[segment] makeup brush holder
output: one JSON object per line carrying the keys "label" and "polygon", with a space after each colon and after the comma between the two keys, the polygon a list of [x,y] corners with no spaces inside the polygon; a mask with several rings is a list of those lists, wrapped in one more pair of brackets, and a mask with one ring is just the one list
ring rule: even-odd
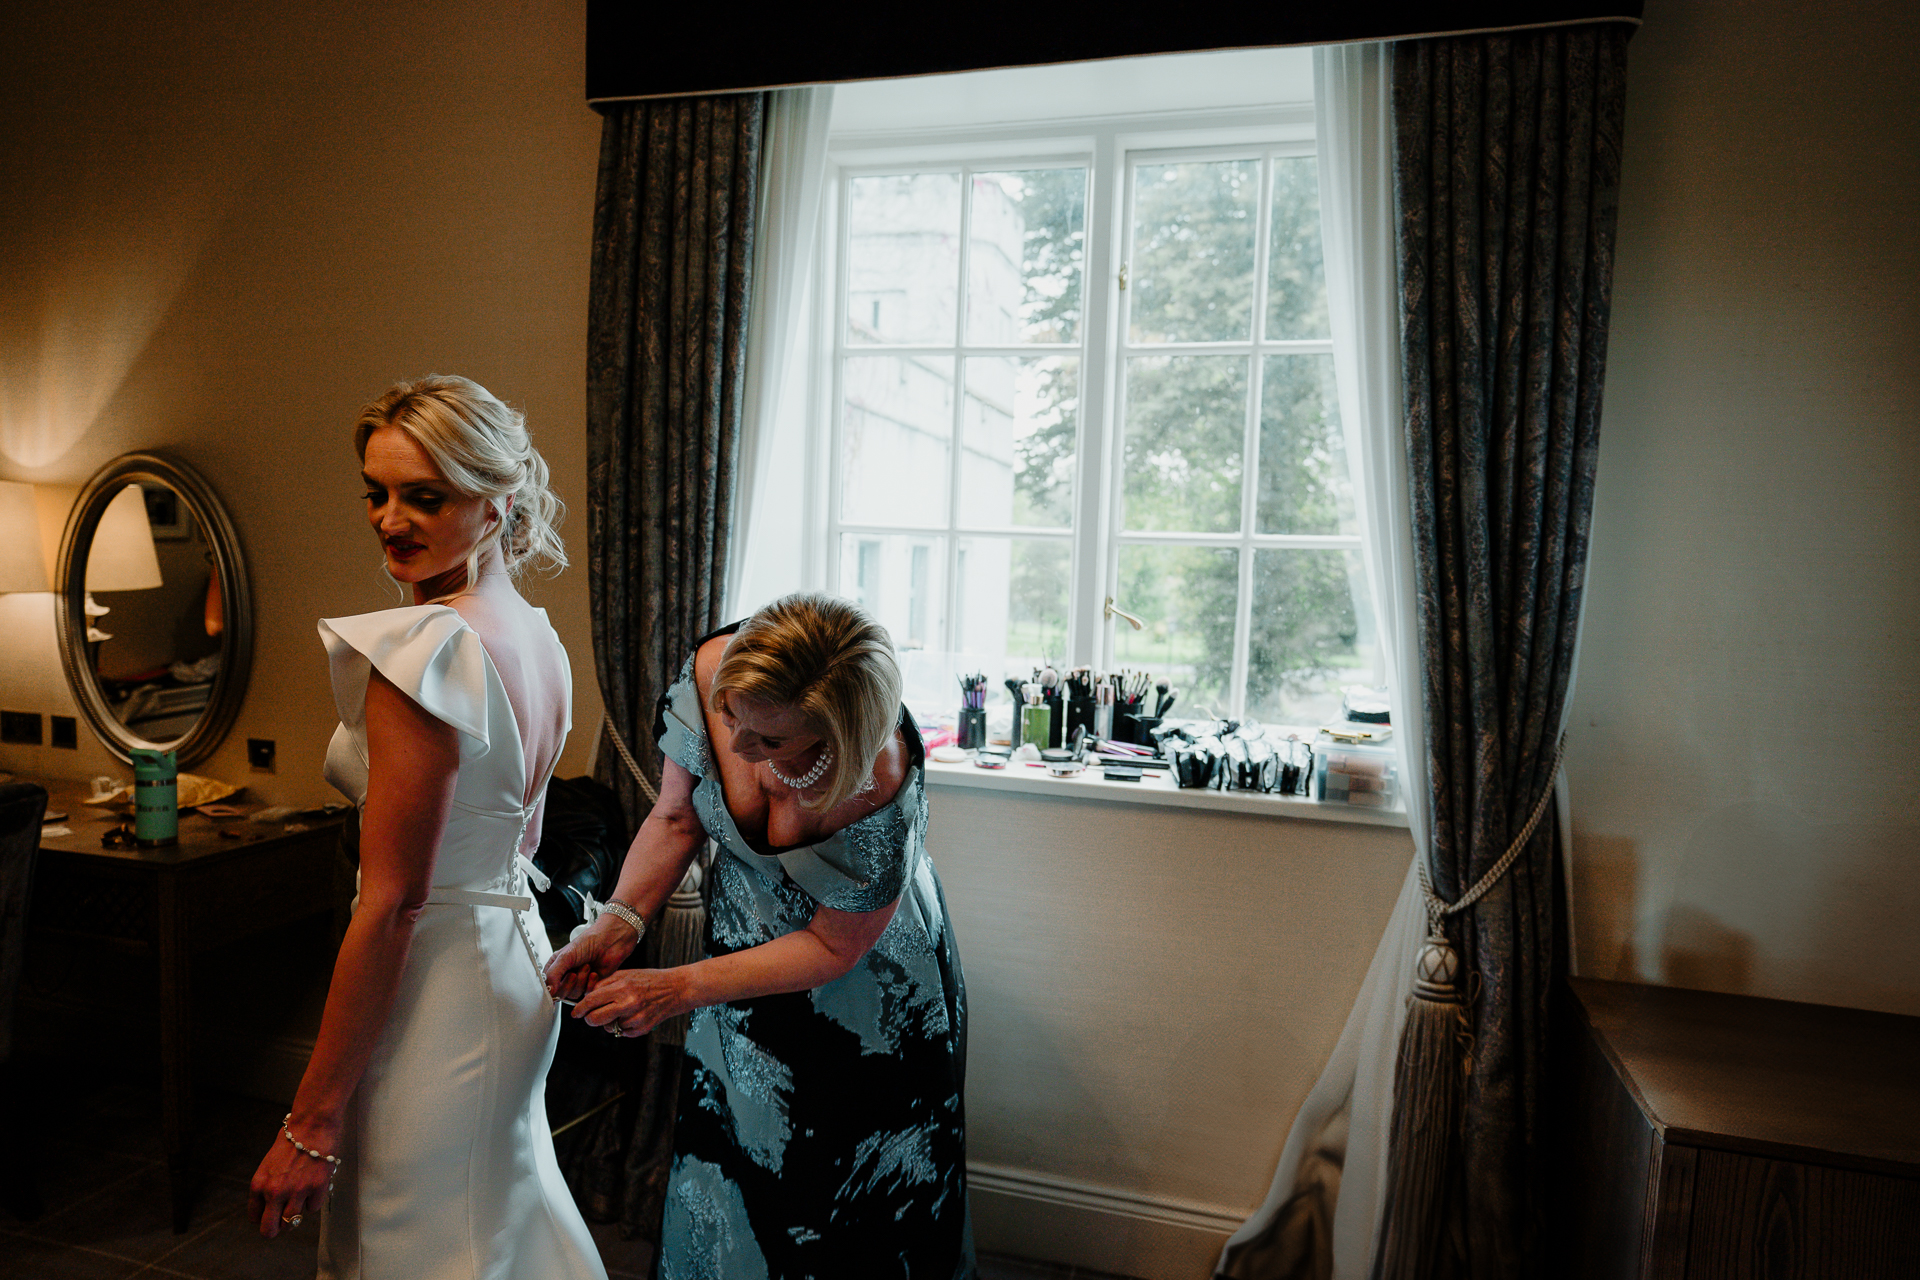
{"label": "makeup brush holder", "polygon": [[1151,730],[1158,727],[1161,722],[1159,717],[1138,715],[1133,713],[1119,712],[1114,715],[1114,739],[1121,742],[1146,746],[1156,746],[1151,736]]}
{"label": "makeup brush holder", "polygon": [[975,750],[985,746],[987,741],[986,714],[985,709],[975,708],[962,708],[958,715],[956,745],[962,749]]}
{"label": "makeup brush holder", "polygon": [[1092,698],[1069,698],[1066,703],[1063,736],[1063,743],[1072,740],[1076,728],[1082,729],[1087,735],[1095,734],[1095,720],[1096,704]]}

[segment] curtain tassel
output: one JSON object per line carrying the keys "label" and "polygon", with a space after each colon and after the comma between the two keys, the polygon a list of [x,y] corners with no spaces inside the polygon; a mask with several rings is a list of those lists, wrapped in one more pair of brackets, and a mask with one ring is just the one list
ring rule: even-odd
{"label": "curtain tassel", "polygon": [[1468,1024],[1458,980],[1460,963],[1458,954],[1433,920],[1431,931],[1416,960],[1415,982],[1402,1034],[1394,1080],[1388,1166],[1390,1174],[1372,1280],[1412,1280],[1434,1274],[1445,1230],[1445,1185],[1461,1123],[1470,1061],[1465,1051]]}
{"label": "curtain tassel", "polygon": [[[707,913],[702,891],[703,873],[700,861],[696,860],[689,868],[681,883],[668,900],[657,930],[651,935],[656,949],[654,964],[661,969],[695,963],[703,958]],[[690,1015],[681,1014],[660,1023],[652,1033],[657,1043],[684,1047]]]}
{"label": "curtain tassel", "polygon": [[1437,1273],[1448,1206],[1447,1181],[1455,1166],[1455,1146],[1462,1129],[1467,1081],[1472,1069],[1470,1024],[1460,982],[1461,959],[1441,928],[1443,918],[1468,910],[1498,883],[1524,851],[1547,810],[1568,739],[1563,731],[1545,775],[1548,781],[1524,826],[1500,859],[1456,903],[1446,903],[1434,890],[1424,858],[1416,858],[1416,869],[1427,908],[1430,932],[1419,953],[1394,1075],[1387,1185],[1371,1280],[1422,1280]]}

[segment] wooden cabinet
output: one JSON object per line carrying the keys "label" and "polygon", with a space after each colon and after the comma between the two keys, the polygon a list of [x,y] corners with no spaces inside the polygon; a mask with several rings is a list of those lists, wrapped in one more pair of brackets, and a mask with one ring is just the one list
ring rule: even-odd
{"label": "wooden cabinet", "polygon": [[192,1154],[193,1049],[190,1011],[194,958],[226,944],[267,935],[256,960],[262,966],[285,965],[285,956],[270,940],[292,922],[337,911],[336,860],[338,817],[292,827],[241,820],[217,823],[195,812],[181,815],[178,844],[155,849],[105,847],[102,835],[123,822],[121,814],[86,805],[77,783],[31,777],[50,791],[50,811],[66,811],[65,835],[42,835],[32,892],[30,938],[152,958],[157,962],[163,1129],[175,1231],[185,1231],[200,1178]]}
{"label": "wooden cabinet", "polygon": [[1555,1107],[1563,1124],[1557,1183],[1562,1195],[1553,1244],[1562,1261],[1557,1274],[1593,1279],[1720,1280],[1786,1276],[1801,1280],[1909,1280],[1920,1275],[1920,1018],[1685,990],[1574,979],[1562,1028]]}

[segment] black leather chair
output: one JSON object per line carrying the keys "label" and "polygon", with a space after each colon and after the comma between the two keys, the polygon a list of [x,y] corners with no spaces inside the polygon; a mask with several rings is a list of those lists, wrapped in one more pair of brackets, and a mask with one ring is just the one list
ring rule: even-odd
{"label": "black leather chair", "polygon": [[29,1148],[35,1126],[28,1112],[28,1090],[13,1056],[14,1009],[25,955],[27,916],[42,823],[49,799],[45,789],[32,783],[0,783],[0,1150],[8,1153],[0,1162],[0,1194],[11,1213],[28,1220],[39,1216],[42,1207],[33,1173],[37,1160]]}

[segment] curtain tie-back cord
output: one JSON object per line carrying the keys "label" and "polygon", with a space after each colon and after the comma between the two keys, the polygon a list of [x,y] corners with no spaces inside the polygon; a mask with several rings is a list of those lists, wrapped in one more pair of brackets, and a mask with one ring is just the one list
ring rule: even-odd
{"label": "curtain tie-back cord", "polygon": [[657,803],[659,797],[655,787],[644,774],[626,745],[623,738],[611,718],[603,713],[603,725],[610,737],[617,752],[647,798],[650,804]]}
{"label": "curtain tie-back cord", "polygon": [[1426,901],[1430,935],[1418,950],[1393,1079],[1389,1153],[1383,1219],[1372,1270],[1373,1280],[1389,1280],[1426,1274],[1426,1262],[1443,1236],[1444,1190],[1451,1176],[1473,1058],[1473,1035],[1467,1007],[1473,997],[1460,989],[1460,957],[1441,929],[1443,918],[1465,911],[1492,889],[1520,856],[1545,813],[1566,744],[1564,731],[1555,750],[1547,787],[1525,825],[1501,859],[1454,904],[1445,903],[1432,888],[1425,855],[1416,856],[1417,875]]}
{"label": "curtain tie-back cord", "polygon": [[1438,934],[1441,921],[1470,907],[1493,888],[1519,857],[1539,824],[1554,793],[1553,780],[1557,775],[1567,742],[1567,733],[1562,731],[1548,775],[1549,782],[1522,830],[1499,861],[1484,874],[1457,902],[1449,904],[1439,897],[1430,880],[1426,856],[1416,858],[1418,877],[1426,902],[1430,931]]}

